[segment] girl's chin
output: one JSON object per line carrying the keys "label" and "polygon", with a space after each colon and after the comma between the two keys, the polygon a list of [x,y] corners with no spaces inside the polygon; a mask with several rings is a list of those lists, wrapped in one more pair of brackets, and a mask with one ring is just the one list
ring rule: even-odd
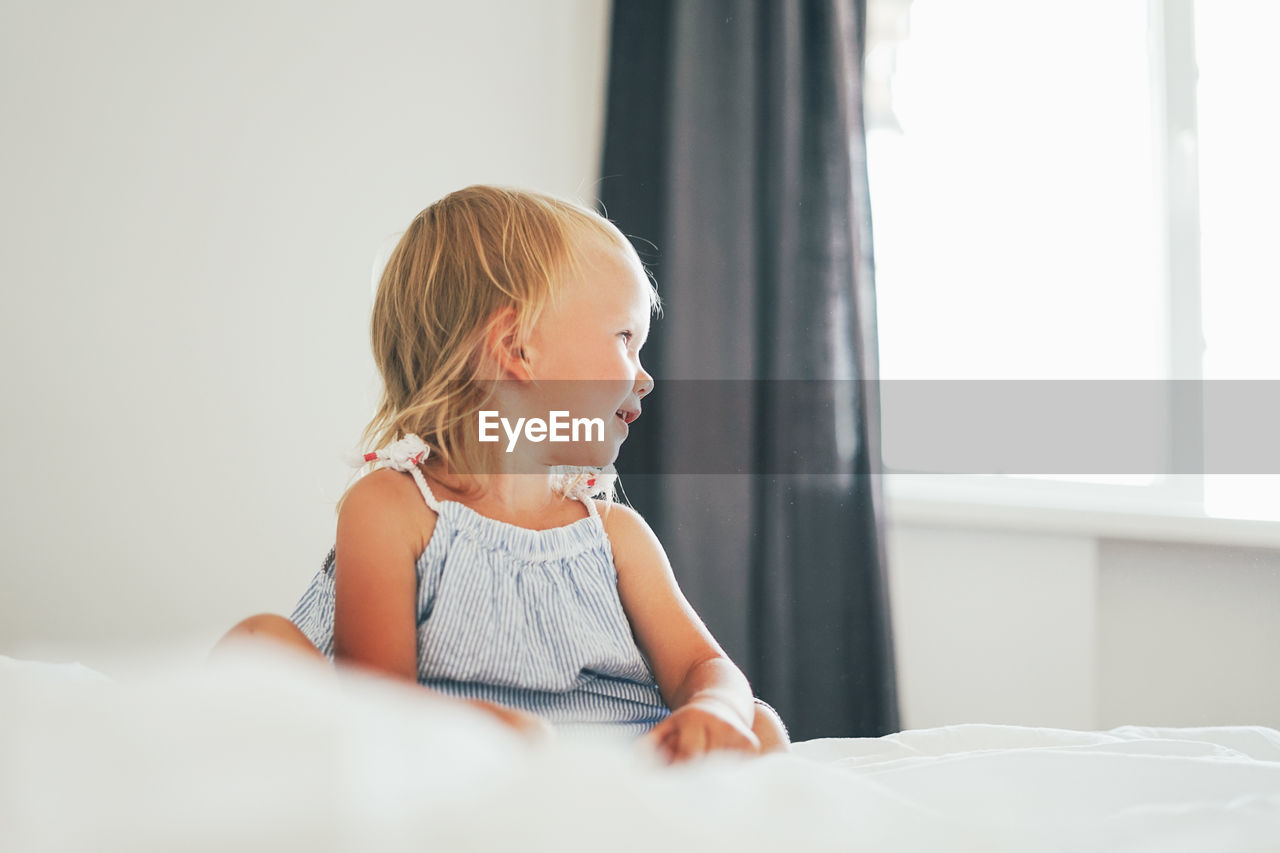
{"label": "girl's chin", "polygon": [[625,436],[618,440],[595,443],[590,447],[582,448],[580,452],[558,455],[556,459],[552,464],[565,466],[603,468],[613,464],[616,460]]}

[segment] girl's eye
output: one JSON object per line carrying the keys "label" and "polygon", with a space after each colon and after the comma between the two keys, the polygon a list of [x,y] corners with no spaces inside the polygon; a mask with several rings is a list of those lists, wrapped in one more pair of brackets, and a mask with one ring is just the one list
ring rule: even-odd
{"label": "girl's eye", "polygon": [[623,337],[625,341],[630,342],[634,336],[633,332],[629,331],[623,331],[618,334]]}

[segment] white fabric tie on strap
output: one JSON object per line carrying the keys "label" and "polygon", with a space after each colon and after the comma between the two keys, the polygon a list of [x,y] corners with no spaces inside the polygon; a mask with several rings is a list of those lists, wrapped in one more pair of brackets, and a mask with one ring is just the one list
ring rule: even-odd
{"label": "white fabric tie on strap", "polygon": [[582,501],[591,516],[596,516],[598,513],[593,496],[611,494],[617,477],[616,469],[611,465],[601,469],[565,467],[558,475],[557,487],[565,496]]}
{"label": "white fabric tie on strap", "polygon": [[397,471],[408,472],[413,470],[425,460],[429,454],[429,447],[415,434],[409,434],[380,450],[362,455],[362,463],[380,461],[387,467]]}
{"label": "white fabric tie on strap", "polygon": [[366,463],[379,462],[385,467],[398,471],[411,473],[425,501],[430,508],[438,513],[440,509],[439,504],[429,487],[419,467],[429,457],[430,449],[417,434],[409,434],[380,450],[353,457],[350,461],[354,467],[359,467]]}

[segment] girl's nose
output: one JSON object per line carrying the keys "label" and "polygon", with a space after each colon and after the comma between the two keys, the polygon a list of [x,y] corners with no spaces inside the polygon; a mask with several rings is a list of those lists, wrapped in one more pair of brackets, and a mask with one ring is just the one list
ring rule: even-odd
{"label": "girl's nose", "polygon": [[653,377],[642,368],[636,380],[636,392],[638,397],[643,397],[652,391],[655,383]]}

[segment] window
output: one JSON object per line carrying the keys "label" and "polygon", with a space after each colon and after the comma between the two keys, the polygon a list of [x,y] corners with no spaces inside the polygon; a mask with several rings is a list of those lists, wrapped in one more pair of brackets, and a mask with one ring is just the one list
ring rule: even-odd
{"label": "window", "polygon": [[1203,404],[1223,380],[1280,380],[1280,335],[1269,329],[1280,314],[1280,264],[1266,248],[1280,230],[1279,120],[1270,104],[1280,68],[1267,43],[1280,26],[1280,7],[1241,0],[1085,0],[1068,5],[1040,0],[869,0],[865,106],[875,245],[885,466],[889,472],[938,471],[905,426],[920,419],[902,400],[919,399],[918,382],[977,388],[976,381],[1074,380],[1098,386],[1126,379],[1156,396],[1141,427],[1159,461],[1137,470],[1060,471],[1047,475],[1023,469],[963,478],[969,484],[1093,506],[1168,506],[1215,515],[1280,519],[1280,477],[1217,472],[1204,453],[1243,413]]}

